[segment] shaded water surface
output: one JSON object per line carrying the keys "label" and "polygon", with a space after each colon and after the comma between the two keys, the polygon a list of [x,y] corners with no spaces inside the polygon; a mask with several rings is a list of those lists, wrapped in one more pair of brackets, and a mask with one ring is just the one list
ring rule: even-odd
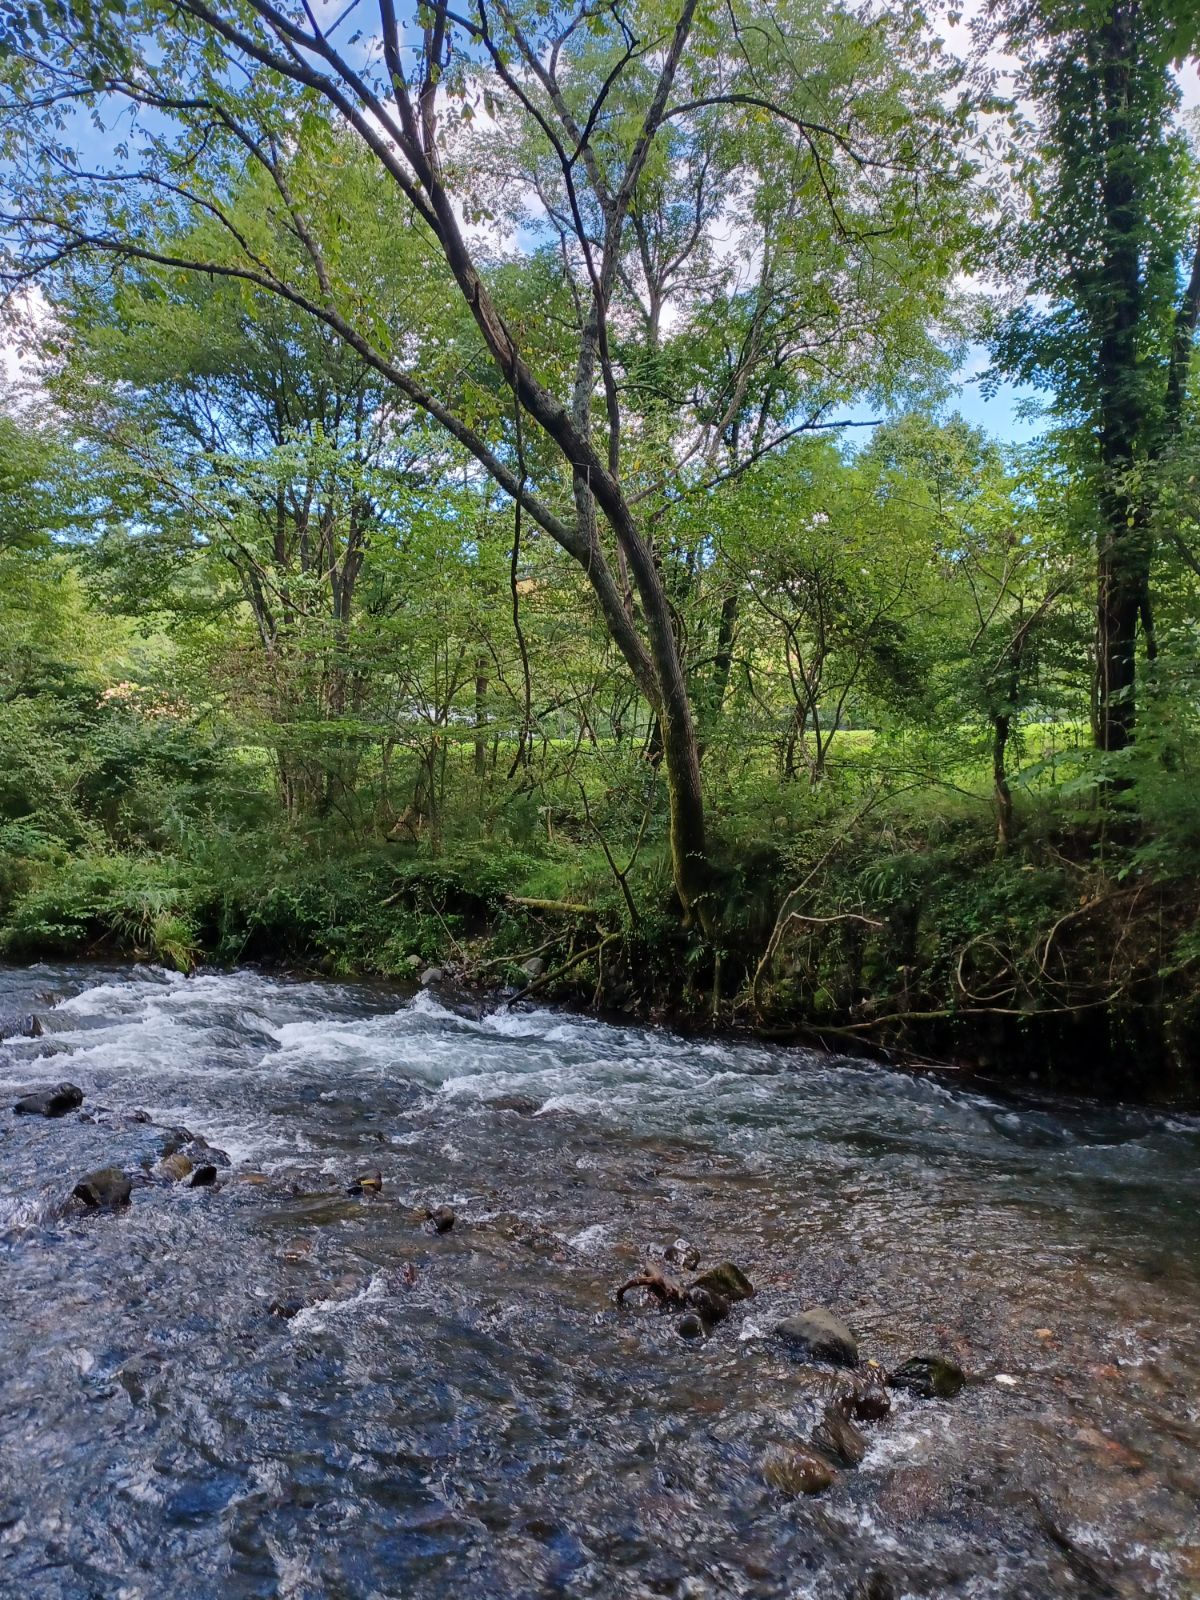
{"label": "shaded water surface", "polygon": [[[1013,1106],[936,1082],[802,1052],[690,1040],[543,1012],[463,1016],[434,1000],[364,987],[274,981],[250,972],[182,979],[148,970],[38,969],[0,972],[0,1009],[36,1009],[46,1035],[0,1044],[0,1106],[27,1088],[68,1078],[85,1091],[84,1112],[53,1121],[0,1114],[0,1594],[27,1597],[420,1600],[430,1597],[718,1597],[1200,1595],[1200,1123],[1122,1110]],[[973,1379],[954,1402],[898,1398],[863,1462],[818,1499],[790,1499],[763,1480],[763,1454],[808,1434],[824,1383],[765,1337],[777,1317],[819,1303],[854,1326],[864,1353],[888,1365],[930,1347],[952,1353]],[[759,1290],[704,1342],[687,1343],[650,1307],[616,1308],[612,1290],[644,1256],[679,1237],[744,1267]],[[219,1188],[140,1187],[122,1216],[83,1216],[63,1203],[89,1167],[152,1163],[162,1132],[133,1113],[201,1133],[233,1158]],[[458,1212],[454,1231],[435,1236],[422,1213],[442,1203]],[[344,1184],[378,1168],[383,1192],[350,1198]]]}

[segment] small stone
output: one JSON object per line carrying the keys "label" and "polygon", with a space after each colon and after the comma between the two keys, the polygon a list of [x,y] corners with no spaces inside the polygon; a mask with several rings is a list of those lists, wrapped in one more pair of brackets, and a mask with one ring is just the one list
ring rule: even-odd
{"label": "small stone", "polygon": [[676,1330],[683,1339],[691,1340],[704,1337],[706,1331],[704,1323],[698,1314],[691,1312],[679,1318],[675,1324]]}
{"label": "small stone", "polygon": [[865,1456],[868,1447],[866,1439],[846,1416],[838,1404],[834,1402],[826,1406],[822,1420],[814,1429],[811,1436],[814,1446],[838,1464],[845,1467],[857,1467]]}
{"label": "small stone", "polygon": [[451,1207],[445,1205],[432,1209],[427,1209],[426,1215],[436,1233],[443,1234],[448,1232],[454,1227],[456,1220],[456,1215]]}
{"label": "small stone", "polygon": [[419,976],[419,983],[425,987],[442,982],[444,975],[442,967],[431,966],[424,969]]}
{"label": "small stone", "polygon": [[50,1118],[60,1117],[80,1106],[83,1101],[83,1093],[78,1087],[68,1082],[62,1082],[50,1088],[31,1092],[20,1098],[12,1107],[16,1115],[37,1115]]}
{"label": "small stone", "polygon": [[708,1290],[730,1303],[752,1298],[755,1292],[752,1284],[743,1272],[733,1262],[725,1262],[707,1270],[696,1278],[690,1287]]}
{"label": "small stone", "polygon": [[700,1252],[683,1238],[674,1241],[664,1252],[665,1258],[686,1271],[693,1271],[698,1266],[700,1258]]}
{"label": "small stone", "polygon": [[822,1493],[836,1480],[837,1472],[830,1462],[815,1452],[802,1447],[776,1447],[768,1452],[763,1461],[762,1470],[767,1482],[773,1487],[787,1493],[813,1495]]}
{"label": "small stone", "polygon": [[833,1313],[823,1308],[811,1308],[805,1312],[783,1319],[775,1325],[773,1332],[804,1359],[829,1362],[836,1365],[854,1367],[858,1362],[858,1351],[856,1339],[847,1324]]}
{"label": "small stone", "polygon": [[905,1390],[926,1399],[951,1399],[960,1392],[965,1382],[964,1372],[955,1362],[944,1356],[935,1354],[914,1357],[890,1373],[888,1381],[892,1387]]}
{"label": "small stone", "polygon": [[87,1174],[75,1186],[72,1195],[90,1209],[115,1211],[129,1205],[132,1188],[131,1180],[121,1168],[96,1169]]}

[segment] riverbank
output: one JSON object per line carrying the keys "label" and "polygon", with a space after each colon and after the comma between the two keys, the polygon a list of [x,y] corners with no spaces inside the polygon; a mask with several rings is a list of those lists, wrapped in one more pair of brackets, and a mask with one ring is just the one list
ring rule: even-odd
{"label": "riverbank", "polygon": [[432,969],[454,984],[687,1031],[800,1041],[879,1059],[954,1062],[1005,1085],[1185,1106],[1200,1098],[1200,897],[1194,877],[1139,860],[1136,842],[1102,848],[1089,830],[1045,826],[1001,856],[979,823],[943,812],[935,819],[827,830],[811,839],[741,839],[718,850],[713,889],[721,931],[711,942],[680,923],[664,862],[643,858],[636,875],[621,872],[609,853],[562,836],[536,853],[486,841],[430,853],[417,845],[330,850],[313,841],[262,835],[220,852],[209,846],[188,856],[94,853],[41,865],[0,904],[0,947],[11,960],[108,955],[148,958],[182,970],[247,961],[327,975],[416,979]]}

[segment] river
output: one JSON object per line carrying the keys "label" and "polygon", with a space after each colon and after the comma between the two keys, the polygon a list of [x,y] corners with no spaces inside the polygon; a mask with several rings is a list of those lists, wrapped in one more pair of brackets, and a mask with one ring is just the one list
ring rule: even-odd
{"label": "river", "polygon": [[[83,1110],[52,1120],[0,1111],[0,1590],[26,1600],[402,1600],[647,1597],[830,1600],[867,1597],[1197,1596],[1200,1584],[1200,1120],[1132,1109],[1008,1101],[964,1084],[796,1050],[687,1038],[542,1010],[489,1012],[367,985],[283,981],[246,971],[181,978],[151,968],[44,967],[0,970],[0,1011],[35,1010],[45,1035],[0,1044],[0,1104],[64,1078],[84,1090]],[[763,1458],[808,1434],[829,1382],[770,1336],[775,1320],[811,1305],[832,1308],[885,1368],[929,1349],[953,1355],[970,1381],[947,1402],[896,1393],[891,1416],[867,1428],[869,1453],[819,1497],[789,1496],[764,1478]],[[613,1303],[617,1284],[680,1236],[708,1262],[736,1261],[758,1289],[703,1340],[686,1341],[653,1305]],[[69,1194],[89,1168],[149,1166],[163,1144],[160,1125],[184,1125],[230,1155],[215,1187],[139,1186],[121,1214],[83,1214]],[[347,1195],[354,1176],[379,1170],[383,1189]],[[444,1204],[458,1220],[438,1235],[424,1213]]]}

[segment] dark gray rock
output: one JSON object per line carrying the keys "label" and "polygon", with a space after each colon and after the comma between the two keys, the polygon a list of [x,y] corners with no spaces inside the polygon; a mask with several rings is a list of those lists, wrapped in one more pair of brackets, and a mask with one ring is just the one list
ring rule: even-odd
{"label": "dark gray rock", "polygon": [[184,1152],[197,1167],[208,1164],[227,1169],[232,1165],[230,1156],[223,1150],[210,1145],[203,1136],[195,1135],[184,1147]]}
{"label": "dark gray rock", "polygon": [[896,1600],[897,1591],[892,1581],[885,1572],[877,1570],[867,1574],[855,1583],[849,1592],[847,1600]]}
{"label": "dark gray rock", "polygon": [[83,1101],[83,1093],[77,1086],[65,1081],[50,1088],[32,1091],[19,1099],[12,1108],[17,1115],[37,1115],[45,1117],[59,1117],[79,1107]]}
{"label": "dark gray rock", "polygon": [[965,1382],[964,1372],[954,1361],[942,1355],[934,1354],[913,1357],[889,1374],[888,1381],[892,1387],[910,1392],[926,1399],[951,1399],[959,1393]]}
{"label": "dark gray rock", "polygon": [[90,1209],[114,1211],[127,1207],[130,1202],[132,1183],[127,1174],[120,1168],[96,1169],[85,1175],[75,1186],[72,1195]]}
{"label": "dark gray rock", "polygon": [[752,1298],[755,1292],[752,1284],[745,1274],[733,1262],[724,1262],[700,1274],[693,1282],[690,1288],[707,1290],[730,1303]]}
{"label": "dark gray rock", "polygon": [[722,1321],[729,1315],[730,1307],[728,1300],[705,1287],[694,1285],[686,1292],[686,1302],[700,1316],[706,1327],[710,1327]]}
{"label": "dark gray rock", "polygon": [[773,1331],[794,1353],[806,1360],[821,1361],[843,1366],[857,1366],[858,1350],[855,1336],[844,1321],[825,1308],[812,1308],[799,1314],[785,1318],[776,1324]]}
{"label": "dark gray rock", "polygon": [[39,1038],[44,1035],[44,1027],[36,1014],[13,1011],[0,1014],[0,1040],[19,1037]]}
{"label": "dark gray rock", "polygon": [[892,1403],[880,1373],[878,1381],[859,1377],[853,1374],[846,1374],[838,1379],[833,1402],[852,1420],[863,1422],[879,1422],[890,1413]]}

